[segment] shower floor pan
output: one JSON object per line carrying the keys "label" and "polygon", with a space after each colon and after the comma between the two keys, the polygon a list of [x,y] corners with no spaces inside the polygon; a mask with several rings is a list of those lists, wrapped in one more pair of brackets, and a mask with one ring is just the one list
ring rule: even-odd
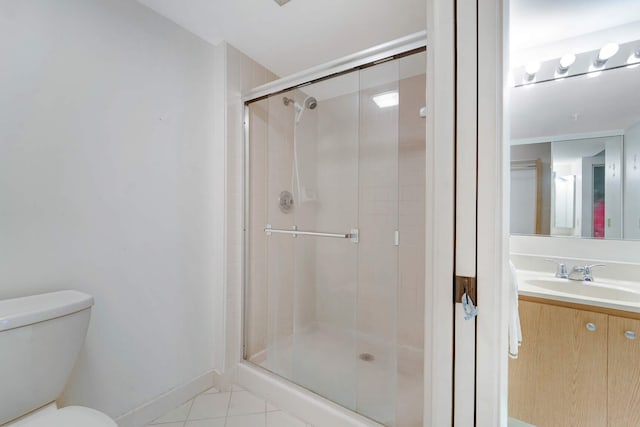
{"label": "shower floor pan", "polygon": [[397,348],[364,334],[340,329],[319,323],[314,323],[290,336],[273,338],[267,349],[251,357],[250,361],[309,390],[385,425],[396,427],[421,427],[423,423],[423,351],[403,346]]}

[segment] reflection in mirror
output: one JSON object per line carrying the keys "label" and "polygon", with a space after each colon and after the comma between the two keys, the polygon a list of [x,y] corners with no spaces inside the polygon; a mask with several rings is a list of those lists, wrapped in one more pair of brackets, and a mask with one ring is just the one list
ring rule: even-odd
{"label": "reflection in mirror", "polygon": [[575,227],[575,208],[576,202],[575,197],[576,193],[575,182],[575,175],[571,175],[559,176],[554,173],[554,185],[553,189],[554,193],[554,228],[560,230],[573,230]]}
{"label": "reflection in mirror", "polygon": [[512,91],[511,190],[511,233],[615,239],[640,239],[640,171],[638,167],[640,152],[640,75],[638,63],[596,73],[514,87]]}
{"label": "reflection in mirror", "polygon": [[[512,196],[511,201],[512,223],[511,232],[517,234],[541,234],[598,238],[622,238],[623,224],[622,182],[621,175],[623,160],[622,136],[607,137],[532,144],[513,145],[511,149],[512,162],[511,173]],[[626,196],[631,202],[639,195],[630,193]]]}
{"label": "reflection in mirror", "polygon": [[515,268],[509,291],[518,297],[510,299],[508,389],[508,427],[579,426],[640,426],[640,395],[634,391],[640,383],[640,371],[629,369],[640,360],[640,343],[633,340],[640,329],[640,264],[638,242],[614,239],[640,239],[640,171],[637,166],[640,149],[640,0],[577,1],[509,0],[509,102],[506,106],[510,123],[511,234],[563,236],[542,238],[512,236],[509,243],[510,258]]}

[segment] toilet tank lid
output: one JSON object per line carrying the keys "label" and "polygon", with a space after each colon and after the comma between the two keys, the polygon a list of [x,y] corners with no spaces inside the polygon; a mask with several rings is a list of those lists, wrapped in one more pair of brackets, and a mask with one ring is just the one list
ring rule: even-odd
{"label": "toilet tank lid", "polygon": [[93,306],[93,297],[84,293],[72,290],[64,290],[55,292],[3,300],[0,301],[0,331],[4,331],[48,320],[77,312]]}

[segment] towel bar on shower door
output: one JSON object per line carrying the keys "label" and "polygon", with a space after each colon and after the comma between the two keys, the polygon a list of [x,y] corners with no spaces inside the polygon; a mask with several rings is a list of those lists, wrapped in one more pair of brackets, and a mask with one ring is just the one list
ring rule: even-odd
{"label": "towel bar on shower door", "polygon": [[330,233],[324,232],[306,231],[298,230],[297,226],[293,226],[293,230],[277,229],[273,229],[269,223],[264,229],[267,236],[271,236],[273,234],[283,234],[290,235],[294,238],[298,236],[310,236],[321,237],[336,238],[349,239],[353,243],[359,243],[359,229],[355,228],[351,229],[349,233]]}

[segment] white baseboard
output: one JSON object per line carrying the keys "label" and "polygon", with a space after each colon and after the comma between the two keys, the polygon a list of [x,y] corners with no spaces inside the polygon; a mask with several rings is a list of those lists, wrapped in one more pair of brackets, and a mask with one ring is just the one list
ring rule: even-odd
{"label": "white baseboard", "polygon": [[190,381],[182,385],[176,387],[170,390],[118,417],[115,420],[119,427],[142,427],[204,391],[212,387],[221,385],[226,383],[222,376],[213,370],[204,373]]}
{"label": "white baseboard", "polygon": [[278,407],[307,422],[317,427],[382,427],[381,425],[367,418],[346,409],[328,400],[262,369],[245,362],[240,362],[237,368],[237,380],[239,385],[272,403]]}

